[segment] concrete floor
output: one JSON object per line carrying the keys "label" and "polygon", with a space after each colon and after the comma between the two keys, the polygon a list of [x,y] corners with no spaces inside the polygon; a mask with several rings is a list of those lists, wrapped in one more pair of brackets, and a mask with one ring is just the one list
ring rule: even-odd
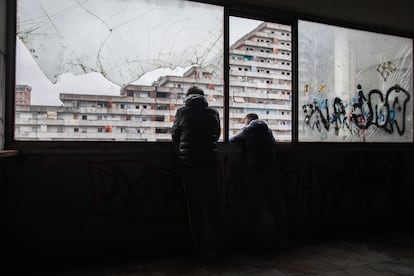
{"label": "concrete floor", "polygon": [[414,233],[410,230],[394,230],[383,233],[365,234],[329,237],[309,238],[300,240],[293,240],[290,249],[275,249],[271,250],[255,249],[242,249],[228,251],[226,255],[216,260],[203,264],[187,254],[179,253],[142,260],[107,261],[103,263],[77,265],[63,264],[52,269],[38,265],[38,271],[32,271],[31,275],[102,275],[277,275],[332,275],[336,276],[349,275],[414,275]]}

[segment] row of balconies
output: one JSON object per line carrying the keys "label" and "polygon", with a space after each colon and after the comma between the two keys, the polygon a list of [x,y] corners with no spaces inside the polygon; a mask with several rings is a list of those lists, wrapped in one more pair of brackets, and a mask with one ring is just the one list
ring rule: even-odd
{"label": "row of balconies", "polygon": [[[138,109],[119,109],[113,108],[109,109],[103,108],[99,108],[82,107],[69,112],[65,109],[61,112],[57,112],[56,118],[47,118],[46,116],[41,118],[28,118],[28,116],[22,117],[16,116],[16,124],[26,123],[32,120],[38,122],[47,122],[51,125],[57,125],[62,124],[63,120],[68,120],[66,118],[71,117],[70,121],[96,121],[100,122],[105,121],[126,121],[125,117],[121,117],[120,115],[128,116],[126,115],[147,116],[155,116],[159,115],[167,117],[175,116],[176,111],[180,106],[176,105],[172,110],[150,109],[151,108],[146,109],[142,108]],[[264,95],[259,93],[247,92],[233,92],[233,96],[242,98],[245,97],[251,97],[261,99],[266,99],[285,100],[286,104],[253,103],[245,102],[238,102],[230,101],[230,108],[271,109],[282,110],[290,110],[291,108],[289,102],[290,95],[270,94]],[[222,101],[218,98],[217,101],[210,100],[209,105],[217,108],[221,116],[223,114],[222,107]],[[114,115],[113,119],[109,120],[106,118],[99,120],[95,116],[107,116],[109,115]],[[90,118],[82,119],[82,115],[90,115],[93,114],[92,119]],[[73,114],[78,113],[78,119],[73,120]],[[30,111],[25,111],[20,114],[30,114]]]}
{"label": "row of balconies", "polygon": [[247,50],[232,49],[230,54],[247,55],[253,56],[252,55],[254,52],[254,56],[266,58],[284,60],[291,61],[292,59],[291,55],[286,54],[282,54],[282,52],[276,53],[278,54],[273,53],[257,52],[245,51]]}
{"label": "row of balconies", "polygon": [[196,81],[200,81],[200,83],[206,83],[206,84],[210,83],[216,85],[223,85],[223,81],[221,79],[215,78],[197,78],[193,77],[173,76],[167,76],[164,81],[163,84],[164,82],[181,83],[193,83]]}
{"label": "row of balconies", "polygon": [[114,141],[148,141],[167,140],[171,140],[171,134],[167,133],[142,133],[138,134],[128,133],[113,133],[104,132],[100,133],[68,132],[53,132],[55,133],[47,132],[25,132],[23,133],[16,133],[15,140],[39,140],[43,141],[60,140],[66,140],[70,141],[77,140],[105,141],[111,140]]}
{"label": "row of balconies", "polygon": [[[291,116],[286,114],[287,115],[281,114],[259,114],[259,117],[264,120],[278,120],[287,121],[291,121]],[[230,113],[230,117],[239,121],[241,121],[241,119],[243,119],[246,114],[245,112],[243,113]]]}
{"label": "row of balconies", "polygon": [[231,80],[231,82],[232,86],[239,87],[257,88],[261,89],[265,89],[270,90],[268,89],[285,90],[291,90],[291,84],[282,84],[266,83],[244,82],[246,81]]}
{"label": "row of balconies", "polygon": [[[111,115],[157,115],[174,116],[177,109],[183,104],[172,104],[174,108],[165,110],[160,109],[156,109],[146,108],[140,107],[139,109],[135,108],[98,108],[88,107],[72,108],[69,113],[66,108],[61,111],[57,111],[58,114],[71,114],[78,113],[82,114]],[[291,96],[287,95],[282,95],[274,93],[270,93],[266,95],[258,92],[233,92],[233,96],[242,97],[248,97],[260,99],[267,99],[284,100],[289,101]],[[244,103],[234,103],[234,106],[240,107],[253,108],[253,107],[260,108],[265,108],[286,109],[285,105],[271,105],[257,102],[255,103],[242,102]],[[214,100],[213,98],[209,97],[209,105],[218,108],[220,111],[222,108],[222,100],[221,95]],[[23,113],[30,113],[30,111],[28,110]],[[150,101],[153,100],[149,98],[146,100]],[[146,102],[147,104],[151,104],[151,102]]]}
{"label": "row of balconies", "polygon": [[[62,140],[60,141],[69,140],[79,140],[102,141],[161,141],[171,141],[171,133],[157,133],[151,132],[131,133],[97,132],[90,133],[86,132],[22,132],[16,133],[15,139],[20,141],[29,140],[39,140],[43,141]],[[291,138],[290,127],[281,126],[277,126],[277,129],[273,128],[274,135],[279,140],[286,141],[290,141]],[[237,133],[241,128],[230,129],[230,133]],[[220,140],[222,140],[221,136]]]}
{"label": "row of balconies", "polygon": [[[184,96],[183,95],[179,98],[164,98],[156,97],[158,98],[146,97],[128,97],[122,98],[116,97],[112,98],[113,106],[118,106],[121,104],[127,104],[129,105],[139,103],[156,104],[160,103],[161,104],[183,104],[183,100]],[[91,111],[87,112],[100,112],[106,110],[115,110],[118,108],[110,107],[96,107],[90,106],[82,107],[79,108],[86,108]],[[222,92],[218,90],[203,89],[207,96],[222,96]],[[65,96],[65,104],[70,105],[73,100],[76,100],[76,97],[72,98],[69,96]],[[89,102],[92,104],[94,102]],[[87,102],[89,101],[84,101]]]}
{"label": "row of balconies", "polygon": [[250,103],[246,102],[242,103],[230,102],[230,109],[231,107],[238,108],[242,108],[259,109],[286,110],[291,110],[291,106],[286,104],[287,105],[281,104],[263,104],[259,105],[256,103]]}
{"label": "row of balconies", "polygon": [[274,93],[268,93],[264,94],[259,92],[246,92],[238,91],[235,91],[231,92],[232,97],[233,96],[240,97],[247,97],[261,99],[268,99],[283,100],[290,101],[290,95],[286,94]]}
{"label": "row of balconies", "polygon": [[[40,118],[32,119],[34,118],[16,118],[15,121],[16,126],[27,125],[38,125],[61,126],[100,126],[104,125],[123,126],[129,127],[138,126],[152,127],[153,126],[168,127],[172,125],[174,113],[168,111],[158,110],[156,114],[153,109],[152,112],[147,112],[147,118],[154,115],[164,116],[164,121],[148,120],[142,120],[142,118],[132,118],[128,120],[124,117],[117,116],[109,120],[106,118],[98,120],[97,118],[81,119],[73,119],[73,116],[69,115],[65,116],[61,114],[58,119]],[[241,104],[235,103],[230,103],[230,118],[240,119],[246,114],[246,108],[250,108],[258,111],[257,104],[251,103],[245,103]],[[291,111],[291,105],[275,104],[268,104],[261,109],[273,109],[276,107],[280,110]],[[265,119],[291,120],[290,115],[282,115],[266,114]],[[223,114],[222,109],[218,109],[221,118],[223,118]],[[243,111],[241,112],[234,112],[238,109]],[[142,112],[140,115],[144,115]]]}
{"label": "row of balconies", "polygon": [[265,26],[267,29],[280,30],[284,30],[288,33],[292,32],[291,31],[291,27],[290,25],[286,25],[278,23],[268,22],[264,22]]}
{"label": "row of balconies", "polygon": [[271,43],[264,42],[260,42],[252,40],[245,40],[244,43],[244,45],[249,46],[253,46],[262,48],[271,49],[273,52],[273,49],[283,50],[291,52],[291,46],[286,45],[282,45],[278,43],[269,42]]}
{"label": "row of balconies", "polygon": [[[91,141],[146,141],[150,142],[163,141],[171,141],[171,134],[150,133],[138,134],[130,134],[122,133],[124,134],[106,133],[40,133],[27,133],[22,133],[18,136],[16,136],[16,140],[21,141],[37,141],[35,140],[44,141],[72,141],[76,140]],[[282,132],[274,132],[274,135],[277,141],[291,141],[291,134]],[[222,137],[221,137],[219,141],[222,141]]]}
{"label": "row of balconies", "polygon": [[[290,125],[282,125],[268,124],[269,128],[273,130],[284,131],[290,131],[292,129]],[[245,125],[241,123],[230,123],[229,128],[230,126],[230,130],[239,130],[246,126]]]}
{"label": "row of balconies", "polygon": [[[291,66],[291,65],[275,63],[255,61],[247,60],[241,60],[235,59],[230,61],[230,66],[235,65],[246,66],[250,66],[248,67],[254,66],[258,68],[266,68],[273,69],[286,70],[290,71],[292,69]],[[232,73],[233,72],[230,72],[230,76]]]}
{"label": "row of balconies", "polygon": [[[278,34],[274,34],[261,31],[259,31],[254,34],[258,37],[269,38],[273,39],[275,38],[279,41],[283,41],[290,42],[291,40],[291,36],[284,35]],[[287,27],[289,28],[284,28],[289,34],[290,32],[290,26]]]}
{"label": "row of balconies", "polygon": [[61,119],[57,120],[43,119],[16,119],[15,126],[39,126],[43,125],[48,126],[55,126],[78,127],[102,127],[106,126],[129,127],[146,127],[150,128],[155,127],[171,127],[173,123],[168,121],[146,121],[120,120],[114,121],[116,120],[65,120]]}
{"label": "row of balconies", "polygon": [[[123,128],[124,133],[137,133],[136,130],[142,130],[141,134],[145,132],[149,133],[153,132],[157,129],[161,129],[170,130],[172,126],[172,123],[164,122],[153,122],[149,124],[146,121],[141,124],[110,124],[106,125],[100,124],[91,125],[77,124],[67,124],[51,127],[51,125],[41,125],[36,123],[21,125],[15,130],[19,133],[31,132],[38,133],[54,132],[58,133],[67,132],[72,132],[76,127],[79,132],[102,133],[100,132],[121,133]],[[280,122],[290,122],[289,119],[282,115],[273,115],[271,116],[261,116],[261,119],[272,121],[280,120]],[[243,118],[231,120],[229,124],[231,130],[239,130],[244,126],[241,122]],[[270,128],[276,130],[285,130],[290,129],[290,126],[279,124],[281,123],[268,123]],[[32,130],[36,128],[36,131]]]}
{"label": "row of balconies", "polygon": [[[173,123],[172,121],[148,121],[126,120],[72,120],[67,120],[59,119],[55,120],[47,119],[16,119],[16,126],[51,126],[82,127],[100,127],[110,125],[108,126],[127,127],[145,127],[149,128],[154,127],[171,127]],[[291,115],[275,114],[265,114],[260,117],[266,120],[282,120],[291,121]],[[245,113],[230,112],[231,119],[242,119],[245,115]],[[221,119],[224,118],[220,115]],[[168,119],[169,117],[164,118]]]}
{"label": "row of balconies", "polygon": [[233,76],[252,77],[260,79],[270,79],[285,80],[289,80],[293,79],[291,77],[290,71],[286,73],[290,73],[284,75],[280,72],[281,73],[273,73],[275,72],[269,73],[256,72],[248,71],[241,71],[233,69],[230,70],[232,71],[230,71]]}
{"label": "row of balconies", "polygon": [[[52,126],[57,127],[61,126],[68,127],[102,127],[107,126],[132,128],[136,127],[153,128],[159,127],[163,128],[167,128],[172,127],[173,121],[148,121],[126,120],[77,120],[69,119],[65,120],[61,119],[54,120],[50,119],[16,119],[16,126]],[[260,115],[261,119],[268,120],[276,120],[289,121],[291,120],[291,116],[287,114],[264,114]],[[230,112],[230,118],[233,119],[240,120],[245,116],[245,112]],[[223,119],[222,115],[220,119]],[[169,117],[164,118],[168,119]]]}

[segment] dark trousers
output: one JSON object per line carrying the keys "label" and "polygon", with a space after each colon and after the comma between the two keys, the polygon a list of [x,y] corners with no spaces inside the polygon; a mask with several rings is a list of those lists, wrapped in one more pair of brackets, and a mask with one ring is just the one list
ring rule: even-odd
{"label": "dark trousers", "polygon": [[185,192],[190,229],[194,243],[199,254],[210,257],[216,254],[219,249],[223,233],[224,215],[222,205],[221,194],[220,171],[219,166],[214,167],[200,168],[186,168],[182,170],[183,176],[183,185]]}
{"label": "dark trousers", "polygon": [[245,201],[244,206],[247,221],[248,231],[248,238],[255,240],[260,236],[260,231],[257,227],[264,211],[272,214],[274,227],[280,240],[284,240],[288,239],[288,220],[282,188],[282,180],[274,170],[270,169],[256,169],[248,168],[245,173]]}

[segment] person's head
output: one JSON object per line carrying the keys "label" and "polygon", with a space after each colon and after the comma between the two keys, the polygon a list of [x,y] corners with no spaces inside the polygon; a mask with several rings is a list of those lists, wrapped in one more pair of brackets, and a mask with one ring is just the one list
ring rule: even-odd
{"label": "person's head", "polygon": [[249,113],[244,116],[246,117],[244,117],[242,122],[244,123],[242,124],[248,125],[252,120],[259,119],[258,115],[255,113]]}
{"label": "person's head", "polygon": [[200,88],[196,86],[191,86],[187,91],[186,96],[193,95],[191,94],[196,94],[204,96],[204,91]]}

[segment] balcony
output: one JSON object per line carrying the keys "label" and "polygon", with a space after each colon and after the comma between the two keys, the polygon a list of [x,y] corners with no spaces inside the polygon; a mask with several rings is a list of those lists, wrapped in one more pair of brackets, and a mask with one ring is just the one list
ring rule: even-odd
{"label": "balcony", "polygon": [[285,65],[274,63],[263,62],[244,60],[230,60],[230,65],[248,66],[249,67],[254,66],[258,68],[275,69],[277,69],[291,71],[291,66],[289,65]]}
{"label": "balcony", "polygon": [[268,73],[262,72],[242,71],[235,70],[231,70],[230,73],[233,76],[251,77],[255,78],[266,79],[288,80],[292,80],[291,75],[283,75],[279,73],[272,72]]}
{"label": "balcony", "polygon": [[44,125],[50,125],[57,126],[65,124],[63,119],[48,119],[44,118],[40,119],[22,118],[16,118],[15,121],[15,125],[35,126]]}
{"label": "balcony", "polygon": [[232,49],[230,50],[230,54],[245,55],[254,56],[272,59],[278,59],[282,60],[291,61],[292,60],[291,55],[281,54],[282,53],[274,54],[273,52],[271,53],[267,53],[255,51],[249,51]]}
{"label": "balcony", "polygon": [[270,90],[270,89],[285,90],[290,91],[291,89],[291,85],[289,84],[275,84],[259,83],[242,81],[238,81],[232,80],[231,82],[231,86],[240,87],[256,88]]}

